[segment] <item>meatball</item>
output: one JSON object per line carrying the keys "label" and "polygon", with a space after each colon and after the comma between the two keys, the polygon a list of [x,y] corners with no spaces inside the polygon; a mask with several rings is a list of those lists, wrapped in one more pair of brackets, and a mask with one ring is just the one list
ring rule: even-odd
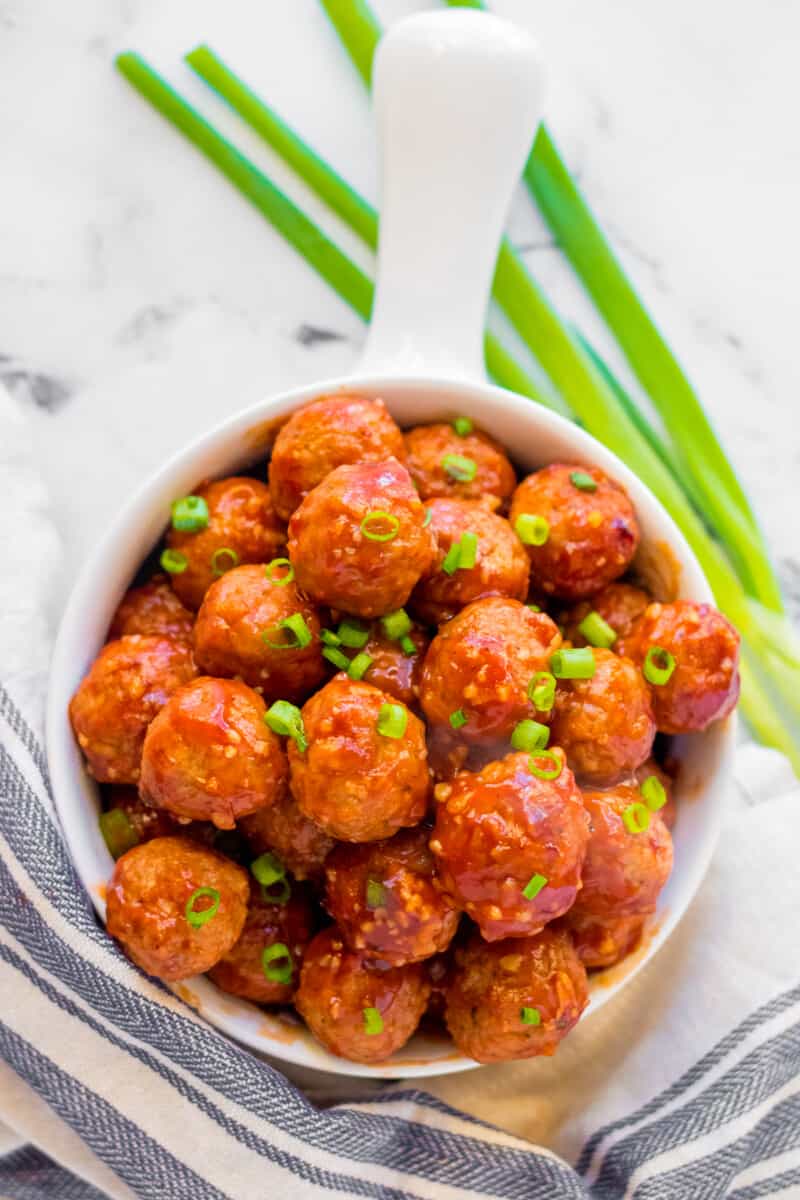
{"label": "meatball", "polygon": [[198,609],[209,586],[226,571],[240,564],[255,563],[268,563],[282,552],[286,539],[285,530],[275,513],[267,486],[256,479],[245,477],[232,477],[200,485],[194,494],[204,500],[208,510],[208,524],[194,531],[183,531],[170,527],[165,538],[169,550],[180,556],[177,564],[186,563],[171,575],[172,586],[183,604],[194,611]]}
{"label": "meatball", "polygon": [[533,611],[517,600],[493,597],[473,602],[443,626],[432,642],[423,666],[420,695],[423,712],[433,725],[457,730],[458,737],[465,742],[495,742],[509,737],[517,723],[527,717],[546,723],[550,714],[536,708],[529,695],[534,676],[549,669],[550,657],[560,644],[561,638],[555,623],[544,613]]}
{"label": "meatball", "polygon": [[393,458],[384,462],[340,466],[311,491],[292,517],[289,529],[289,553],[299,586],[318,602],[368,619],[402,608],[421,575],[428,569],[433,557],[433,536],[425,524],[425,508],[413,488],[407,470]]}
{"label": "meatball", "polygon": [[339,674],[307,702],[302,711],[307,749],[302,752],[293,740],[288,747],[292,791],[302,812],[333,838],[355,842],[373,841],[390,836],[400,828],[417,824],[425,813],[430,786],[423,724],[406,706],[375,687]]}
{"label": "meatball", "polygon": [[348,950],[335,925],[317,934],[306,950],[294,1004],[317,1039],[333,1054],[359,1062],[368,1063],[384,1061],[405,1044],[415,1031],[427,1004],[430,988],[424,966],[416,963],[394,968],[367,960],[361,952]]}
{"label": "meatball", "polygon": [[190,648],[184,641],[158,636],[129,635],[108,643],[101,651],[70,701],[69,715],[76,738],[87,761],[89,772],[100,782],[125,783],[138,783],[145,733],[150,723],[175,690],[193,678],[196,672]]}
{"label": "meatball", "polygon": [[[570,600],[580,600],[597,592],[625,572],[639,543],[639,528],[633,508],[624,489],[596,467],[582,468],[561,464],[553,464],[528,476],[514,492],[510,512],[510,522],[527,546],[531,564],[531,584],[544,593]],[[546,523],[541,530],[529,531],[527,518],[538,517]]]}
{"label": "meatball", "polygon": [[663,733],[678,734],[705,730],[711,723],[727,716],[734,708],[739,695],[740,681],[738,668],[739,635],[729,621],[712,606],[688,601],[678,601],[666,604],[656,603],[650,605],[630,636],[626,638],[620,649],[648,674],[648,656],[656,668],[664,668],[661,651],[666,651],[674,660],[674,668],[665,682],[652,681],[651,694],[657,727]]}
{"label": "meatball", "polygon": [[583,866],[582,887],[572,911],[577,915],[605,919],[624,916],[643,916],[655,910],[659,894],[670,875],[673,859],[672,838],[661,817],[647,808],[638,789],[630,784],[622,784],[609,791],[584,791],[583,800],[591,822],[591,830]]}
{"label": "meatball", "polygon": [[143,801],[137,789],[132,786],[123,785],[111,787],[104,810],[100,818],[100,827],[109,850],[114,858],[118,858],[126,850],[157,837],[164,837],[185,832],[168,812],[151,807]]}
{"label": "meatball", "polygon": [[283,795],[277,797],[273,804],[265,806],[241,820],[238,827],[246,837],[255,856],[273,850],[298,880],[315,879],[321,876],[324,862],[335,843],[322,829],[303,814],[288,788]]}
{"label": "meatball", "polygon": [[218,853],[183,837],[162,837],[135,847],[119,858],[107,890],[107,929],[122,945],[127,955],[147,973],[170,982],[208,971],[237,942],[245,922],[249,890],[247,871]]}
{"label": "meatball", "polygon": [[269,468],[269,486],[275,510],[281,518],[287,521],[308,494],[337,467],[348,464],[385,461],[390,458],[405,459],[405,449],[402,434],[381,400],[350,395],[322,396],[294,412],[280,431],[274,445]]}
{"label": "meatball", "polygon": [[[471,602],[486,596],[505,596],[525,601],[528,589],[529,562],[523,546],[507,521],[477,502],[454,499],[437,499],[429,504],[431,530],[437,542],[436,555],[431,567],[414,588],[410,601],[411,610],[423,621],[432,625],[446,621]],[[474,543],[474,563],[459,566],[453,557],[467,549],[469,541]],[[467,542],[460,541],[467,534]]]}
{"label": "meatball", "polygon": [[264,723],[265,706],[261,697],[241,682],[200,677],[174,694],[148,729],[143,752],[140,790],[146,801],[183,819],[209,820],[220,829],[233,829],[237,819],[271,803],[282,795],[287,781],[287,763],[279,738]]}
{"label": "meatball", "polygon": [[648,688],[640,672],[630,660],[603,649],[594,649],[595,673],[590,679],[561,679],[556,693],[551,730],[551,741],[564,749],[570,766],[581,782],[600,787],[613,785],[640,766],[650,755],[656,731],[656,727]]}
{"label": "meatball", "polygon": [[434,886],[434,859],[428,847],[429,829],[420,827],[400,832],[388,840],[370,844],[337,846],[326,862],[326,907],[337,924],[346,944],[370,958],[377,958],[396,966],[426,959],[448,947],[458,926],[459,914],[450,899]]}
{"label": "meatball", "polygon": [[641,588],[625,582],[614,582],[589,598],[568,609],[561,615],[565,638],[578,647],[589,644],[578,627],[591,612],[597,612],[616,634],[617,639],[611,648],[617,650],[621,639],[628,637],[651,602],[651,596]]}
{"label": "meatball", "polygon": [[422,666],[430,641],[428,634],[415,625],[406,636],[414,646],[414,653],[407,653],[408,645],[404,648],[400,640],[390,639],[385,633],[379,623],[373,623],[370,629],[369,638],[362,650],[370,657],[371,662],[363,677],[365,681],[379,688],[390,696],[413,708],[418,706]]}
{"label": "meatball", "polygon": [[446,994],[446,1025],[460,1052],[483,1063],[553,1054],[559,1043],[576,1024],[588,1002],[587,974],[566,932],[549,927],[533,937],[510,938],[488,945],[475,935],[465,947],[457,951]]}
{"label": "meatball", "polygon": [[487,434],[474,428],[460,435],[450,423],[438,423],[414,428],[405,433],[406,461],[410,474],[422,498],[457,497],[463,499],[491,499],[495,506],[506,504],[516,485],[514,469],[502,448]]}
{"label": "meatball", "polygon": [[268,702],[278,699],[301,702],[323,681],[327,673],[320,640],[321,623],[318,613],[291,580],[261,566],[245,565],[227,572],[208,589],[198,614],[194,632],[195,659],[200,670],[215,676],[238,677],[263,694]]}
{"label": "meatball", "polygon": [[462,772],[451,782],[436,785],[436,821],[430,847],[436,859],[441,886],[478,925],[484,939],[494,941],[516,935],[529,936],[572,907],[581,884],[581,872],[589,836],[589,823],[580,792],[560,750],[540,754],[514,753],[476,773]]}
{"label": "meatball", "polygon": [[191,639],[194,616],[181,602],[165,576],[158,575],[141,586],[132,588],[125,593],[113,617],[109,630],[109,639],[115,639],[126,635],[169,636],[179,639]]}
{"label": "meatball", "polygon": [[640,916],[626,916],[598,918],[577,913],[573,909],[566,915],[561,924],[571,937],[578,956],[587,970],[609,967],[620,961],[637,948],[640,942],[645,918]]}
{"label": "meatball", "polygon": [[304,952],[313,934],[314,922],[310,895],[306,889],[294,885],[285,903],[276,903],[270,900],[257,882],[251,878],[249,903],[243,929],[238,939],[209,972],[210,979],[224,991],[260,1004],[289,1004],[296,988]]}

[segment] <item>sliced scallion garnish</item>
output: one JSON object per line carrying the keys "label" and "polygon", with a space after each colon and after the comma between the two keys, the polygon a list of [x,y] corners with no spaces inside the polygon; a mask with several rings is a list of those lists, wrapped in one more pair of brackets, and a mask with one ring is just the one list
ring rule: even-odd
{"label": "sliced scallion garnish", "polygon": [[524,719],[515,726],[512,732],[510,741],[513,749],[530,753],[546,749],[549,740],[550,730],[547,726],[531,719]]}
{"label": "sliced scallion garnish", "polygon": [[584,647],[563,649],[555,652],[550,659],[550,669],[555,679],[588,679],[594,676],[596,669],[596,663],[592,646]]}
{"label": "sliced scallion garnish", "polygon": [[395,538],[400,528],[400,522],[397,517],[383,510],[370,510],[363,519],[360,526],[361,531],[366,539],[377,542],[388,542]]}
{"label": "sliced scallion garnish", "polygon": [[209,522],[209,512],[207,504],[204,498],[194,495],[189,495],[174,501],[171,507],[171,522],[174,530],[184,532],[196,532],[207,527]]}
{"label": "sliced scallion garnish", "polygon": [[654,686],[663,686],[669,681],[676,667],[676,661],[673,655],[661,646],[649,646],[643,665],[643,673],[647,681]]}
{"label": "sliced scallion garnish", "polygon": [[380,707],[377,723],[377,732],[383,736],[395,739],[399,739],[403,737],[406,731],[408,720],[408,713],[403,705],[395,703],[385,703]]}
{"label": "sliced scallion garnish", "polygon": [[583,637],[593,646],[600,648],[611,648],[617,640],[617,633],[604,619],[598,612],[593,610],[581,621],[578,628]]}
{"label": "sliced scallion garnish", "polygon": [[450,479],[457,482],[471,482],[477,474],[477,463],[469,457],[451,453],[444,456],[441,463],[444,470]]}
{"label": "sliced scallion garnish", "polygon": [[[219,909],[221,900],[220,893],[215,887],[200,887],[191,894],[185,906],[185,916],[188,923],[195,928],[200,928],[214,918]],[[199,911],[195,907],[196,901],[209,897],[212,903]]]}
{"label": "sliced scallion garnish", "polygon": [[262,955],[262,968],[265,976],[269,981],[280,984],[287,985],[291,982],[293,971],[293,961],[289,949],[284,943],[276,942],[264,948]]}
{"label": "sliced scallion garnish", "polygon": [[514,527],[515,531],[524,545],[541,546],[547,542],[550,532],[550,524],[543,516],[535,514],[522,514],[515,520]]}

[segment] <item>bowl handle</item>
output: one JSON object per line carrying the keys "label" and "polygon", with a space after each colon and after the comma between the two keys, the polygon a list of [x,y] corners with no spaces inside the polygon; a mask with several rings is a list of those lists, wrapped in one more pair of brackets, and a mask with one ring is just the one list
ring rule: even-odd
{"label": "bowl handle", "polygon": [[523,29],[486,13],[465,8],[418,14],[395,24],[379,45],[375,61],[374,90],[381,164],[381,209],[376,292],[369,336],[359,371],[366,374],[437,374],[483,380],[483,329],[498,247],[513,187],[518,179],[540,118],[543,87],[541,61],[535,40]]}

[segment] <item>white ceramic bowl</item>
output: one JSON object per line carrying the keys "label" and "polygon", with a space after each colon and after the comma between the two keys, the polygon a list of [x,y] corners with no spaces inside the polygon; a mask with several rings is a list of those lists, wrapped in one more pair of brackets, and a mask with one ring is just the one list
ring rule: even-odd
{"label": "white ceramic bowl", "polygon": [[[395,27],[378,52],[376,98],[384,144],[380,282],[367,357],[370,368],[355,378],[331,380],[262,401],[191,444],[144,484],[115,521],[78,578],[62,622],[54,653],[48,711],[48,756],[56,804],[76,868],[100,915],[104,915],[104,889],[114,865],[98,829],[98,791],[85,770],[66,715],[69,699],[103,643],[112,613],[139,565],[164,532],[173,498],[191,491],[200,479],[231,474],[264,457],[280,419],[316,395],[344,390],[383,398],[401,427],[467,414],[507,447],[523,472],[557,460],[599,466],[626,485],[642,527],[642,545],[635,566],[657,596],[712,601],[709,585],[683,537],[655,498],[616,457],[577,427],[532,402],[482,382],[477,364],[491,273],[507,202],[538,117],[540,73],[534,45],[525,34],[485,14],[459,10],[415,16]],[[717,836],[734,733],[732,719],[676,745],[682,765],[677,793],[679,817],[675,832],[675,868],[641,946],[628,960],[593,977],[589,1014],[607,1002],[654,955],[685,912],[707,868]],[[222,992],[202,977],[174,988],[213,1024],[246,1045],[293,1063],[345,1074],[373,1077],[426,1076],[468,1069],[476,1064],[460,1055],[449,1041],[419,1033],[387,1063],[371,1067],[336,1058],[323,1049],[296,1018],[270,1013]]]}

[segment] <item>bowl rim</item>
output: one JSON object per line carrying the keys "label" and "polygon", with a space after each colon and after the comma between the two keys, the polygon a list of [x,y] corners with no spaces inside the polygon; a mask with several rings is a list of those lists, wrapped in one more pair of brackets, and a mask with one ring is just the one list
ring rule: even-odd
{"label": "bowl rim", "polygon": [[[680,569],[682,589],[699,602],[715,603],[710,587],[687,540],[652,492],[615,454],[582,429],[550,409],[493,385],[441,375],[383,373],[334,377],[270,395],[229,416],[177,451],[145,479],[113,518],[91,554],[81,564],[62,615],[52,655],[46,714],[46,748],[54,803],[74,866],[100,918],[105,918],[103,884],[114,864],[95,826],[90,830],[84,817],[87,803],[97,810],[96,785],[86,776],[67,715],[67,700],[102,644],[112,612],[133,572],[114,569],[121,545],[138,547],[136,561],[141,562],[168,521],[169,499],[179,492],[179,479],[188,488],[211,472],[191,469],[227,447],[227,460],[254,461],[266,453],[269,430],[299,406],[321,395],[352,393],[386,397],[401,392],[421,414],[414,420],[429,423],[463,409],[481,425],[491,425],[493,419],[521,421],[526,437],[549,436],[574,445],[575,461],[600,466],[626,486],[640,520],[654,526]],[[453,1052],[451,1042],[433,1043],[426,1061],[419,1061],[418,1033],[403,1051],[382,1064],[369,1065],[338,1058],[324,1049],[305,1028],[290,1038],[264,1032],[270,1016],[246,1001],[220,993],[208,980],[195,978],[174,986],[174,990],[203,1011],[203,1015],[220,1030],[258,1052],[289,1063],[338,1074],[371,1078],[426,1077],[471,1069],[481,1064]],[[707,870],[718,837],[735,741],[736,719],[735,714],[713,727],[712,767],[697,778],[698,795],[702,793],[701,839],[694,845],[677,900],[662,910],[651,924],[642,953],[592,977],[590,1005],[582,1019],[586,1020],[628,983],[657,953],[687,910]],[[103,631],[99,641],[86,645],[86,623]],[[711,730],[692,737],[710,739]]]}

